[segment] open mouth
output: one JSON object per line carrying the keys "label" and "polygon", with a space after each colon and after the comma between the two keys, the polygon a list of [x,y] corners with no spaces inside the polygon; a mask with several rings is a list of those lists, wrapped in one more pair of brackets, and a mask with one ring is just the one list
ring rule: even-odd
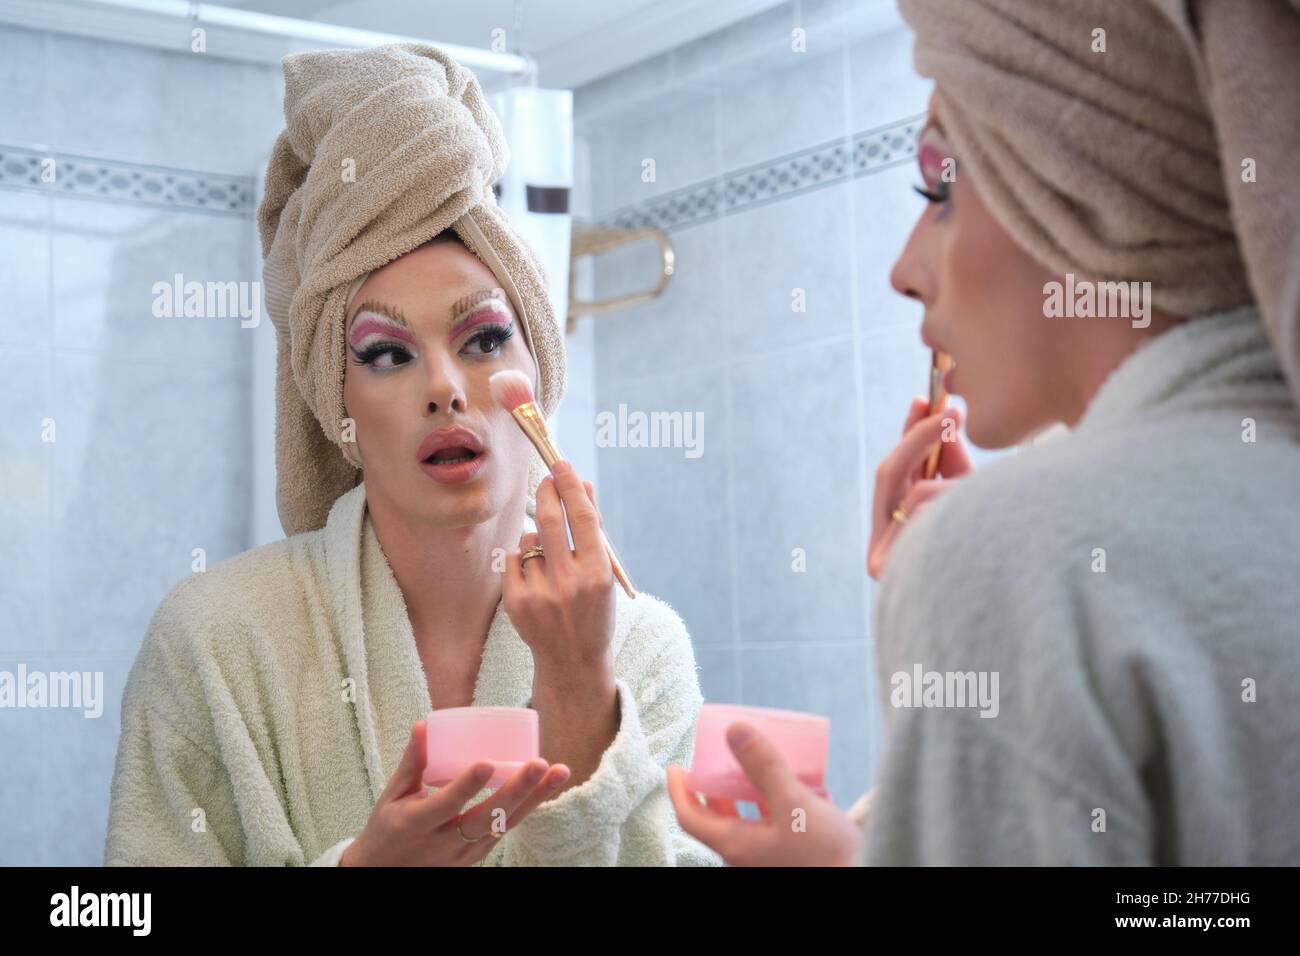
{"label": "open mouth", "polygon": [[424,460],[426,464],[451,465],[473,460],[481,454],[463,446],[455,446],[442,449],[436,452],[428,458]]}

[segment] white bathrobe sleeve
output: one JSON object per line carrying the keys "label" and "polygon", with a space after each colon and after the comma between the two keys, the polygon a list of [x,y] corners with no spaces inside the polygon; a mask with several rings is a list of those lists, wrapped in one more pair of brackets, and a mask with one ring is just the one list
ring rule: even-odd
{"label": "white bathrobe sleeve", "polygon": [[[307,861],[243,724],[221,681],[219,669],[203,650],[200,620],[187,599],[194,591],[183,583],[164,600],[156,612],[130,674],[123,697],[119,745],[113,779],[104,861],[106,866],[169,866],[304,865]],[[322,862],[343,851],[336,846],[321,857]]]}
{"label": "white bathrobe sleeve", "polygon": [[[1096,540],[1118,543],[1119,530],[1071,526],[1067,506],[1029,512],[1029,497],[983,482],[949,492],[913,520],[893,550],[877,600],[878,680],[886,718],[885,743],[870,814],[866,863],[901,865],[1120,865],[1152,862],[1152,823],[1135,756],[1157,746],[1146,735],[1142,661],[1118,649],[1133,619],[1118,611],[1131,588],[1123,578],[1094,574],[1088,565]],[[911,689],[919,665],[922,673],[984,674],[989,688],[994,671],[999,679],[990,706],[919,706]],[[1030,517],[1016,521],[1016,508]]]}
{"label": "white bathrobe sleeve", "polygon": [[635,600],[639,614],[616,657],[619,716],[618,732],[590,778],[541,805],[504,837],[483,862],[487,865],[584,865],[607,866],[720,865],[720,858],[681,831],[666,791],[666,765],[690,765],[695,724],[702,703],[692,646],[684,624],[671,607],[645,593]]}
{"label": "white bathrobe sleeve", "polygon": [[152,698],[152,690],[141,675],[152,668],[143,654],[136,663],[123,700],[120,738],[113,783],[105,857],[105,866],[232,865],[241,848],[229,778],[223,765],[206,746],[196,742],[166,705]]}

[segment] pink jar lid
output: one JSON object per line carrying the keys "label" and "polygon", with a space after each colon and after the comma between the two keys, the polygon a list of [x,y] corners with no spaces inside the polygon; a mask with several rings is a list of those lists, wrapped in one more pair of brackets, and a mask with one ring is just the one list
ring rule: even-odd
{"label": "pink jar lid", "polygon": [[427,718],[426,762],[423,779],[426,786],[442,787],[474,763],[483,760],[491,761],[496,769],[484,789],[497,789],[527,762],[538,757],[540,752],[538,713],[530,708],[490,707],[459,707],[432,711]]}

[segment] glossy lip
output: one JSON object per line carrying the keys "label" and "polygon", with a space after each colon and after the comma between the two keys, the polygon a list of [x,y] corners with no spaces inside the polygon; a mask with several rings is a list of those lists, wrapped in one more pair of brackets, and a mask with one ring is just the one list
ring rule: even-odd
{"label": "glossy lip", "polygon": [[941,377],[941,382],[945,391],[951,394],[958,394],[950,387],[956,369],[959,364],[950,351],[936,342],[929,334],[927,330],[923,325],[920,332],[920,336],[924,345],[934,351],[946,354],[952,361],[952,367]]}
{"label": "glossy lip", "polygon": [[944,352],[951,355],[945,347],[937,343],[929,334],[926,328],[922,326],[920,332],[921,339],[924,345],[935,351]]}
{"label": "glossy lip", "polygon": [[484,466],[488,459],[487,453],[479,453],[473,459],[453,464],[435,464],[424,462],[420,462],[421,469],[434,480],[444,484],[453,484],[466,482],[474,478]]}
{"label": "glossy lip", "polygon": [[440,484],[447,485],[456,485],[472,479],[481,469],[487,461],[487,454],[479,454],[465,462],[457,462],[453,464],[430,464],[426,462],[419,462],[424,473]]}
{"label": "glossy lip", "polygon": [[476,453],[476,461],[485,454],[486,450],[482,441],[471,431],[459,425],[431,431],[421,443],[417,451],[417,461],[422,464],[432,455],[445,448],[462,446]]}

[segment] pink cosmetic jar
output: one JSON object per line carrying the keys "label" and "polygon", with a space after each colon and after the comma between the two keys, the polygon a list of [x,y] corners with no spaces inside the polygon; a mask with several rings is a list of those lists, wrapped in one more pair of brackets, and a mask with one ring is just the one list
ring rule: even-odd
{"label": "pink cosmetic jar", "polygon": [[427,718],[426,764],[422,781],[428,786],[441,788],[477,761],[486,760],[494,763],[496,770],[484,789],[497,789],[527,762],[540,756],[538,712],[528,708],[498,707],[460,707],[432,711]]}
{"label": "pink cosmetic jar", "polygon": [[713,797],[752,802],[760,801],[760,794],[750,781],[732,753],[726,739],[727,729],[736,722],[745,722],[753,726],[774,745],[798,779],[821,796],[826,797],[825,774],[829,749],[830,721],[827,717],[792,711],[750,706],[706,704],[701,708],[697,723],[692,767],[687,778],[691,790]]}

